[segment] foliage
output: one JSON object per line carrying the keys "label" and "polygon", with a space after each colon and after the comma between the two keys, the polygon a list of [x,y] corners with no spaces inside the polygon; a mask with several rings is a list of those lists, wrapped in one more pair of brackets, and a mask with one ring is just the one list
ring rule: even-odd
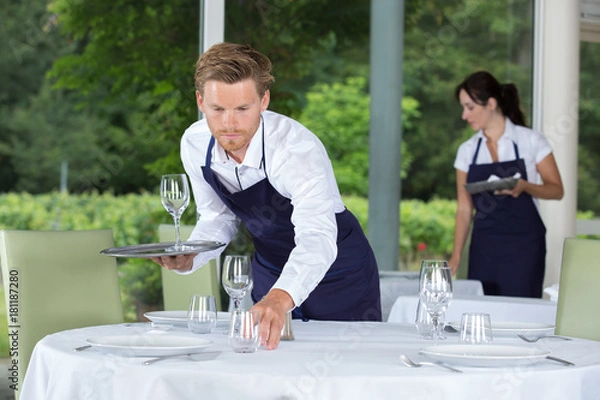
{"label": "foliage", "polygon": [[[34,195],[26,193],[14,193],[0,194],[0,229],[43,230],[67,230],[112,229],[116,247],[146,243],[154,243],[158,241],[157,228],[160,223],[172,223],[172,219],[163,208],[156,194],[148,193],[114,196],[109,193],[95,193],[76,195],[53,192],[48,194]],[[427,243],[431,252],[438,254],[448,254],[452,243],[454,202],[439,200],[427,204],[420,201],[403,201],[401,207],[402,228],[400,232],[402,260],[408,260],[419,242]],[[159,267],[151,261],[142,259],[119,259],[119,274],[125,313],[128,320],[136,320],[144,307],[157,308],[162,307],[162,292]],[[357,196],[349,196],[344,198],[348,207],[358,218],[363,228],[367,230],[368,207],[366,198]],[[228,253],[248,251],[251,247],[247,234],[242,231],[224,252]],[[194,224],[195,216],[190,207],[184,214],[182,224]]]}
{"label": "foliage", "polygon": [[455,194],[453,165],[458,145],[472,132],[460,118],[460,109],[454,97],[454,89],[467,75],[481,69],[487,69],[502,81],[513,81],[520,90],[525,110],[529,112],[530,94],[531,58],[524,55],[531,54],[531,2],[527,0],[504,2],[464,0],[426,2],[406,17],[412,21],[413,29],[406,29],[404,48],[404,93],[418,101],[425,118],[419,122],[420,128],[416,134],[404,136],[414,158],[408,177],[402,184],[403,196],[425,200],[435,197],[454,198]]}
{"label": "foliage", "polygon": [[[112,229],[116,246],[122,246],[157,242],[157,228],[159,224],[172,222],[171,218],[163,208],[158,197],[152,194],[132,195],[116,197],[108,193],[101,194],[69,195],[54,192],[36,196],[26,193],[11,193],[0,195],[0,229],[43,230],[67,230]],[[127,319],[135,319],[137,305],[147,304],[159,307],[162,301],[159,267],[150,261],[137,259],[118,259],[124,309]],[[184,214],[185,221],[194,221],[194,213],[188,212]]]}
{"label": "foliage", "polygon": [[103,161],[110,157],[101,146],[99,133],[107,130],[107,123],[86,112],[73,113],[72,104],[67,93],[59,91],[52,91],[48,85],[44,84],[38,96],[34,97],[28,106],[16,107],[7,125],[12,131],[21,132],[10,139],[10,149],[4,154],[12,156],[11,163],[19,173],[16,178],[15,189],[32,193],[43,193],[58,189],[61,178],[61,162],[67,162],[70,172],[68,176],[72,187],[81,186],[94,187],[91,183],[104,174]]}
{"label": "foliage", "polygon": [[[198,0],[175,0],[170,2],[122,0],[107,2],[99,0],[12,1],[0,0],[1,26],[0,92],[0,192],[26,190],[39,193],[58,188],[60,161],[69,158],[69,191],[78,193],[91,189],[121,194],[152,190],[160,173],[180,172],[179,139],[184,129],[197,118],[192,75],[198,52]],[[405,0],[403,85],[404,99],[415,99],[415,107],[403,105],[403,146],[410,154],[410,165],[402,165],[402,198],[411,199],[453,198],[455,194],[453,162],[458,144],[473,133],[460,118],[460,110],[453,96],[454,86],[475,69],[488,69],[504,82],[516,82],[527,116],[531,102],[532,1],[428,0]],[[302,109],[311,102],[305,94],[342,85],[342,96],[350,95],[347,79],[369,75],[370,0],[256,0],[226,1],[226,40],[251,44],[271,57],[277,82],[273,85],[271,109],[297,118],[302,114],[319,121],[333,121],[329,103],[309,114]],[[581,42],[580,109],[567,117],[579,124],[580,142],[578,185],[579,208],[600,211],[598,159],[600,148],[594,140],[599,119],[597,67],[600,55],[598,43],[582,43]],[[364,152],[350,150],[334,160],[337,179],[348,193],[364,193],[367,182],[361,179],[369,161]],[[356,148],[365,141],[364,130],[353,127],[343,132],[357,134],[347,141]],[[356,100],[357,112],[365,110],[363,92],[356,92],[361,99]],[[365,123],[361,113],[356,122]],[[420,114],[408,115],[412,109]],[[43,75],[51,68],[48,79]]]}
{"label": "foliage", "polygon": [[11,139],[20,137],[22,133],[9,127],[12,110],[16,107],[26,105],[31,97],[35,95],[43,85],[45,78],[45,73],[51,66],[65,44],[56,28],[56,21],[45,9],[46,1],[40,0],[17,1],[7,0],[0,0],[0,13],[2,20],[0,27],[0,83],[1,89],[0,94],[0,192],[14,189],[19,177],[20,171],[12,165]]}
{"label": "foliage", "polygon": [[[170,102],[168,118],[164,120],[157,119],[152,129],[160,135],[162,146],[155,154],[155,160],[144,164],[151,175],[157,176],[172,168],[180,168],[178,149],[179,139],[185,128],[196,119],[197,110],[194,104],[193,69],[198,53],[198,1],[178,0],[173,2],[120,0],[107,3],[100,0],[82,0],[75,3],[69,0],[58,0],[51,3],[50,8],[58,17],[63,33],[77,44],[77,50],[62,57],[55,63],[50,73],[57,87],[75,90],[90,99],[128,101],[143,97],[155,100],[137,105],[142,120],[162,107],[163,102]],[[302,91],[318,59],[321,71],[340,64],[339,55],[331,53],[351,48],[355,40],[338,41],[338,34],[347,37],[358,29],[368,34],[368,19],[364,19],[364,12],[368,10],[368,1],[354,0],[346,2],[342,18],[333,23],[329,23],[332,14],[339,14],[339,4],[332,0],[315,2],[307,0],[294,1],[277,0],[266,3],[261,1],[226,2],[227,27],[226,40],[250,44],[269,55],[274,64],[278,83],[272,90],[271,106],[274,110],[290,114],[297,114],[300,108]],[[130,135],[136,135],[140,127],[124,116],[125,126]],[[113,191],[125,193],[114,179]],[[367,36],[362,33],[356,40],[364,41]]]}
{"label": "foliage", "polygon": [[[307,102],[298,120],[319,137],[327,150],[332,163],[340,191],[345,194],[352,194],[367,196],[368,192],[369,140],[369,109],[370,97],[367,90],[367,77],[349,77],[344,83],[322,84],[317,84],[306,94]],[[404,128],[410,135],[410,128],[415,125],[413,120],[419,117],[418,104],[414,99],[404,98],[402,104],[402,119]],[[401,153],[402,167],[398,175],[404,177],[410,165],[410,155],[403,142]]]}
{"label": "foliage", "polygon": [[597,139],[600,122],[600,99],[598,95],[600,91],[600,80],[598,80],[598,65],[600,65],[600,43],[581,42],[580,88],[579,99],[580,103],[579,112],[568,115],[562,120],[568,123],[578,123],[579,134],[578,193],[578,209],[600,211],[600,198],[598,194],[600,190],[600,145]]}

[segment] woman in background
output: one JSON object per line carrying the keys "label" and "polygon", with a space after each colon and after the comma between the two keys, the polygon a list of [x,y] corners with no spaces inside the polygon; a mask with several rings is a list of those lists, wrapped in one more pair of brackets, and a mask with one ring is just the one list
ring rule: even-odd
{"label": "woman in background", "polygon": [[[485,295],[497,295],[531,297],[538,298],[542,295],[546,253],[545,228],[538,211],[538,199],[561,199],[563,195],[562,181],[549,143],[543,135],[526,127],[523,114],[520,109],[517,88],[512,84],[500,84],[489,72],[481,71],[468,76],[456,89],[455,94],[463,109],[462,118],[477,132],[459,147],[454,165],[456,169],[457,205],[453,253],[449,261],[453,274],[457,271],[470,228],[473,220],[469,258],[468,278],[482,281]],[[488,180],[505,177],[519,178],[514,188],[471,194],[467,190],[464,184]]]}

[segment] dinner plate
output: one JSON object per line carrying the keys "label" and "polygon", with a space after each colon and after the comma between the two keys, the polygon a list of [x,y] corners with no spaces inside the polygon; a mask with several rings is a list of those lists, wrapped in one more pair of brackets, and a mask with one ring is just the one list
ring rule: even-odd
{"label": "dinner plate", "polygon": [[476,182],[468,183],[464,185],[468,192],[472,194],[475,194],[487,191],[493,191],[498,190],[511,189],[515,187],[517,183],[518,179],[510,177],[491,181],[480,181]]}
{"label": "dinner plate", "polygon": [[[143,315],[151,321],[155,323],[162,324],[171,324],[181,326],[187,326],[187,311],[181,310],[176,310],[172,311],[159,311],[145,312]],[[217,312],[217,323],[228,323],[230,320],[230,313],[226,312]]]}
{"label": "dinner plate", "polygon": [[87,339],[88,343],[100,351],[123,356],[136,357],[155,357],[171,355],[199,353],[212,344],[210,340],[194,337],[151,334],[143,334],[141,335],[119,335],[95,337]]}
{"label": "dinner plate", "polygon": [[187,241],[182,243],[182,249],[175,251],[171,249],[174,247],[175,242],[168,242],[127,246],[106,249],[101,251],[101,254],[108,256],[118,257],[139,258],[147,258],[163,256],[170,256],[194,254],[214,250],[224,246],[224,243],[209,241]]}
{"label": "dinner plate", "polygon": [[[497,321],[492,320],[492,334],[495,336],[514,336],[521,334],[534,336],[536,335],[553,334],[555,326],[547,324],[524,322],[519,322]],[[448,322],[448,325],[460,332],[460,322],[458,321]]]}
{"label": "dinner plate", "polygon": [[462,345],[443,345],[433,346],[421,349],[420,353],[438,361],[445,362],[451,365],[456,365],[478,367],[490,367],[507,366],[528,364],[536,362],[548,356],[551,352],[530,346],[525,347],[517,346],[491,345]]}

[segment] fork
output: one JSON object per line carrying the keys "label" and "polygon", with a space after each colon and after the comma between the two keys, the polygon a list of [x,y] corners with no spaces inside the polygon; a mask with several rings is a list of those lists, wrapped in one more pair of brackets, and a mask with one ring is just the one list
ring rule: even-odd
{"label": "fork", "polygon": [[540,340],[541,339],[550,338],[557,339],[566,340],[568,341],[573,339],[567,337],[556,335],[542,335],[537,337],[531,338],[528,337],[522,334],[518,334],[518,337],[525,341],[530,343],[534,343]]}
{"label": "fork", "polygon": [[439,366],[447,369],[453,372],[460,373],[462,373],[462,371],[451,367],[440,363],[428,362],[418,362],[418,363],[413,361],[405,355],[400,355],[400,359],[402,363],[409,367],[420,367],[424,365],[430,365]]}

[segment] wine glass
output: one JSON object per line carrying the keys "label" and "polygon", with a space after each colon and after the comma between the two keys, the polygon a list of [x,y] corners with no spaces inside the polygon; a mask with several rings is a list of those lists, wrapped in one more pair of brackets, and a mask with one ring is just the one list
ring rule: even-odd
{"label": "wine glass", "polygon": [[234,302],[234,311],[239,310],[241,301],[246,294],[252,287],[252,281],[251,260],[249,256],[237,255],[227,255],[224,261],[222,275],[222,283],[225,290]]}
{"label": "wine glass", "polygon": [[420,300],[425,307],[432,318],[433,328],[433,335],[436,342],[440,339],[444,339],[442,332],[442,325],[439,320],[443,320],[443,316],[453,295],[452,280],[452,274],[447,261],[439,260],[423,260],[421,266],[419,289]]}
{"label": "wine glass", "polygon": [[181,216],[189,204],[190,198],[190,194],[187,176],[184,174],[167,174],[169,175],[162,175],[160,192],[162,204],[173,218],[175,226],[176,239],[174,246],[168,248],[166,251],[179,251],[184,249],[181,243],[179,231],[180,225],[180,220]]}

